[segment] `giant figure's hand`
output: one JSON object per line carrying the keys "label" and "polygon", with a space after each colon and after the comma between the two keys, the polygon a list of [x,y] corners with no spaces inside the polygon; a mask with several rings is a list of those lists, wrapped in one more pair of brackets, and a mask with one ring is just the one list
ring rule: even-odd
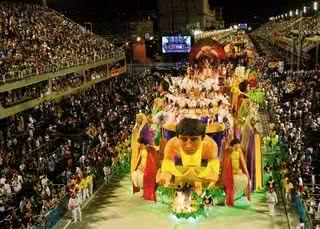
{"label": "giant figure's hand", "polygon": [[175,165],[174,161],[166,159],[164,159],[162,163],[161,170],[163,172],[169,173],[175,176],[182,176],[181,172],[177,170],[177,169]]}
{"label": "giant figure's hand", "polygon": [[163,185],[167,187],[169,184],[172,177],[172,175],[170,173],[166,172],[160,172],[159,176],[157,178],[157,183],[161,185]]}

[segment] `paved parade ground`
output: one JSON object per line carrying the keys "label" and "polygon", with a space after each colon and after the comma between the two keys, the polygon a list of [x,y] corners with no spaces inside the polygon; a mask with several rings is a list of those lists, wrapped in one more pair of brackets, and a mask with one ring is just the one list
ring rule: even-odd
{"label": "paved parade ground", "polygon": [[[104,185],[91,199],[82,211],[83,219],[81,223],[71,223],[71,215],[67,213],[63,220],[65,223],[62,228],[75,229],[81,229],[90,228],[94,229],[111,228],[120,229],[124,228],[137,229],[190,229],[194,228],[205,229],[209,228],[222,229],[248,229],[253,228],[264,229],[268,229],[272,228],[281,229],[289,228],[288,220],[281,203],[277,207],[275,217],[269,216],[263,193],[256,193],[252,194],[252,200],[249,206],[245,196],[236,202],[236,206],[232,208],[221,206],[215,206],[209,212],[207,218],[200,219],[196,222],[193,221],[183,222],[176,220],[169,212],[168,206],[163,204],[143,201],[142,193],[132,194],[132,187],[128,176],[121,179],[113,180],[113,184]],[[293,228],[294,222],[292,222],[291,228]]]}

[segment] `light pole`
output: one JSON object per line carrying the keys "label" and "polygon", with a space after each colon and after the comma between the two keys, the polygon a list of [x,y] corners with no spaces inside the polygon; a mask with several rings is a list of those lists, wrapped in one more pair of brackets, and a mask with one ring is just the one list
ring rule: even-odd
{"label": "light pole", "polygon": [[[304,38],[302,34],[302,20],[299,21],[298,35],[297,52],[298,52],[297,55],[298,55],[297,58],[297,70],[300,71],[301,61],[302,52],[303,46],[303,40]],[[297,8],[296,13],[297,16],[302,16],[303,18],[303,12],[301,13]]]}
{"label": "light pole", "polygon": [[[291,54],[290,66],[290,70],[293,71],[294,67],[294,63],[295,59],[294,55],[295,51],[295,38],[293,34],[291,34],[292,45]],[[293,12],[291,9],[289,12],[289,17],[293,17]],[[293,25],[291,22],[291,32],[293,29]]]}
{"label": "light pole", "polygon": [[[313,4],[313,8],[316,13],[316,32],[318,29],[318,11],[319,5],[318,1],[314,1]],[[319,44],[317,39],[316,41],[316,68],[318,68],[319,60]]]}
{"label": "light pole", "polygon": [[126,52],[127,56],[126,54],[128,61],[129,59],[129,67],[128,67],[130,75],[132,75],[133,63],[133,48],[134,42],[128,41],[125,44]]}

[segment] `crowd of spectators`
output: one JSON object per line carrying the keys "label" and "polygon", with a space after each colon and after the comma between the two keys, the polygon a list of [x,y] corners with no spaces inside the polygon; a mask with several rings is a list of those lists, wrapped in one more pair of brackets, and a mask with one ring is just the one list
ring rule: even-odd
{"label": "crowd of spectators", "polygon": [[272,42],[271,38],[268,38],[265,34],[265,33],[256,32],[250,35],[250,36],[255,46],[255,47],[262,58],[260,58],[259,62],[261,62],[261,61],[266,63],[280,61],[285,61],[290,64],[290,54],[282,48],[275,46]]}
{"label": "crowd of spectators", "polygon": [[1,81],[4,83],[9,79],[20,79],[32,75],[55,71],[64,68],[83,63],[87,63],[106,58],[120,50],[113,45],[102,38],[88,31],[83,27],[71,21],[52,10],[38,5],[7,1],[0,1],[0,74],[2,77]]}
{"label": "crowd of spectators", "polygon": [[[0,121],[0,193],[1,197],[0,208],[0,213],[2,221],[0,225],[14,228],[27,227],[43,218],[48,211],[56,206],[68,191],[78,191],[83,196],[81,185],[82,178],[98,173],[103,174],[103,167],[113,165],[121,162],[121,158],[128,156],[128,144],[124,144],[135,121],[135,113],[150,107],[148,105],[153,99],[157,76],[142,74],[137,75],[125,76],[110,79],[93,86],[92,88],[77,95],[68,96],[58,103],[53,101],[47,102],[34,109]],[[90,189],[88,184],[89,195]]]}
{"label": "crowd of spectators", "polygon": [[[249,35],[252,39],[254,44],[260,55],[264,57],[268,62],[273,61],[286,61],[284,62],[289,65],[293,65],[287,68],[294,68],[298,57],[298,39],[292,38],[292,31],[298,32],[300,30],[304,38],[314,35],[319,31],[319,18],[315,17],[309,17],[295,16],[297,17],[284,18],[270,21],[264,24]],[[301,53],[302,58],[301,61],[301,65],[303,69],[312,69],[312,63],[310,53],[309,51],[316,46],[316,42],[307,42],[307,40],[304,40],[302,46],[303,51]]]}
{"label": "crowd of spectators", "polygon": [[4,107],[5,108],[12,106],[34,99],[38,98],[42,96],[46,93],[46,88],[45,83],[38,83],[40,84],[33,85],[18,89],[2,93],[0,93],[0,105]]}
{"label": "crowd of spectators", "polygon": [[63,92],[69,89],[74,88],[81,87],[85,82],[88,83],[94,80],[108,77],[106,66],[90,69],[81,73],[73,73],[63,76],[51,79],[51,90],[49,85],[49,81],[45,81],[29,86],[12,90],[6,92],[0,93],[0,105],[5,108],[7,108],[31,100],[44,97],[48,95],[53,92]]}
{"label": "crowd of spectators", "polygon": [[265,86],[268,100],[267,101],[273,123],[271,126],[272,137],[280,140],[284,146],[287,156],[280,166],[283,187],[288,204],[294,202],[297,208],[301,221],[305,220],[304,214],[306,213],[303,206],[305,204],[312,223],[313,227],[319,228],[320,222],[320,146],[320,89],[320,71],[312,71],[286,72],[283,73],[275,72],[265,75]]}

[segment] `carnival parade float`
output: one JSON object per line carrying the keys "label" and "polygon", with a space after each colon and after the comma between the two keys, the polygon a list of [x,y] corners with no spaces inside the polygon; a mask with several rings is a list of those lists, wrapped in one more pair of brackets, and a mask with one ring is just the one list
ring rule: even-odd
{"label": "carnival parade float", "polygon": [[[217,42],[208,40],[199,42],[193,48],[190,55],[190,64],[184,76],[165,78],[159,83],[159,95],[154,101],[151,114],[138,113],[132,135],[131,174],[134,193],[143,190],[144,199],[163,203],[169,205],[169,212],[179,219],[195,218],[206,215],[208,211],[214,210],[214,205],[221,205],[234,206],[234,201],[245,195],[250,202],[250,192],[262,189],[262,172],[258,118],[258,110],[263,101],[264,94],[257,82],[258,73],[254,69],[247,66],[236,66],[230,61],[230,57],[237,58],[237,55],[226,54],[224,47]],[[253,53],[250,53],[250,62],[252,62]],[[236,35],[236,41],[240,40]]]}

